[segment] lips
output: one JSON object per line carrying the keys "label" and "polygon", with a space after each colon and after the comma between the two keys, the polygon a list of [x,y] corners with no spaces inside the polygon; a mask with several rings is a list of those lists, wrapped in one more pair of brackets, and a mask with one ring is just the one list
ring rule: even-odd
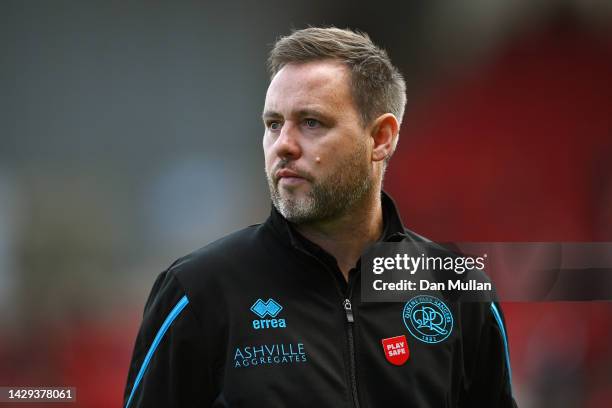
{"label": "lips", "polygon": [[301,176],[296,172],[292,170],[288,169],[281,169],[276,172],[276,177],[277,179],[286,178],[304,178]]}
{"label": "lips", "polygon": [[308,180],[307,175],[297,171],[287,168],[283,168],[276,171],[274,176],[277,183],[283,180],[288,183],[297,183],[302,182]]}

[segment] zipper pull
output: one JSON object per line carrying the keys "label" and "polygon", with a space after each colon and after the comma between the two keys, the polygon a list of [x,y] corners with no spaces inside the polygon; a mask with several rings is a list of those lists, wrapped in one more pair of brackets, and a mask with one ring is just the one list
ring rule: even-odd
{"label": "zipper pull", "polygon": [[349,299],[345,299],[343,303],[343,306],[346,314],[347,320],[349,323],[353,323],[354,321],[353,313],[352,309],[352,305]]}

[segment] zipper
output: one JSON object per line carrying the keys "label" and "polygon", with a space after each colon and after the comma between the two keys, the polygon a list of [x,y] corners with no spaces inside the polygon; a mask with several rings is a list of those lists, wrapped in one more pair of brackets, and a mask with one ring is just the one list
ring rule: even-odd
{"label": "zipper", "polygon": [[349,299],[345,299],[343,303],[343,307],[346,313],[347,321],[347,322],[352,324],[354,322],[354,318],[352,310],[352,305]]}
{"label": "zipper", "polygon": [[354,408],[360,408],[359,398],[357,389],[356,374],[356,364],[354,338],[353,326],[354,324],[354,317],[351,300],[353,287],[350,277],[347,283],[347,289],[345,294],[333,274],[333,271],[328,268],[326,264],[319,259],[308,252],[300,248],[295,248],[314,260],[330,273],[336,287],[341,298],[344,298],[342,304],[347,320],[346,330],[349,352],[349,379]]}
{"label": "zipper", "polygon": [[[356,364],[355,354],[354,337],[353,329],[354,319],[351,302],[349,298],[346,298],[343,303],[343,307],[345,311],[347,322],[347,334],[349,349],[349,374],[354,405],[357,408],[360,406],[357,388],[356,376],[356,372],[355,368]],[[349,296],[350,298],[350,291]]]}

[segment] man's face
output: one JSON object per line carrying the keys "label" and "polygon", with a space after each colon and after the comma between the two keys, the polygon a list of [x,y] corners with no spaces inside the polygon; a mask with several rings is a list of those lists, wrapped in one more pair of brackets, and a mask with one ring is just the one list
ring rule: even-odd
{"label": "man's face", "polygon": [[373,170],[371,158],[371,142],[366,130],[362,127],[359,114],[354,104],[350,89],[350,70],[339,62],[327,60],[296,64],[288,64],[274,76],[267,91],[263,116],[265,131],[263,142],[266,173],[273,204],[286,219],[297,224],[325,221],[341,216],[368,193],[373,187]]}

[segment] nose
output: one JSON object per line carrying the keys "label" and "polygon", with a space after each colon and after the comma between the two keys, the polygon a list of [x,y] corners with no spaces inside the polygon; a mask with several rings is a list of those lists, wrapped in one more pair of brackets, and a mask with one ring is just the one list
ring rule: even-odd
{"label": "nose", "polygon": [[301,156],[301,148],[299,140],[299,129],[287,121],[283,125],[278,138],[275,143],[277,154],[281,159],[286,159],[295,160]]}

